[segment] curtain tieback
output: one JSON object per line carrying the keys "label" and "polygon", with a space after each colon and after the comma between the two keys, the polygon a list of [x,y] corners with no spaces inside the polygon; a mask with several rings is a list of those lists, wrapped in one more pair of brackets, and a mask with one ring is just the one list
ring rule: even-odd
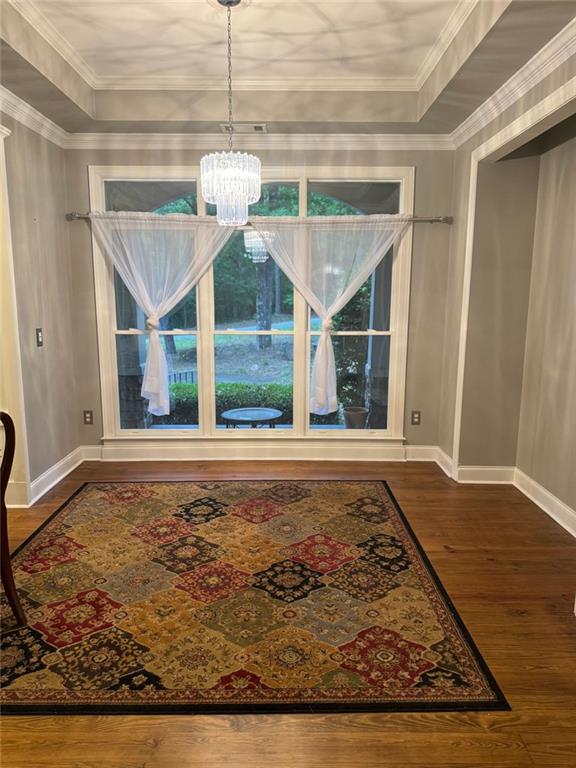
{"label": "curtain tieback", "polygon": [[323,320],[322,325],[322,332],[330,333],[332,329],[333,325],[331,317],[327,319]]}
{"label": "curtain tieback", "polygon": [[152,330],[156,330],[160,327],[160,323],[159,319],[156,315],[152,315],[148,317],[146,322],[149,329]]}

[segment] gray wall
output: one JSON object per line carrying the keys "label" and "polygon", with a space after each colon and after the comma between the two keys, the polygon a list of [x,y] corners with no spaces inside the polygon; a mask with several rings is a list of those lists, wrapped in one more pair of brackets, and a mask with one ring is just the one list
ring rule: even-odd
{"label": "gray wall", "polygon": [[[450,258],[446,296],[446,320],[444,336],[441,389],[442,393],[439,415],[439,446],[451,457],[453,452],[459,344],[468,206],[472,152],[514,120],[520,118],[531,108],[576,76],[576,54],[559,66],[526,94],[515,102],[500,115],[456,150],[454,154],[454,173],[452,211],[455,218],[450,241]],[[551,118],[549,124],[533,127],[531,136],[523,136],[515,146],[520,145],[573,112],[574,108],[569,106],[562,114]],[[508,146],[507,152],[513,151],[514,146]]]}
{"label": "gray wall", "polygon": [[[16,122],[5,117],[4,124],[13,131],[5,141],[7,177],[12,233],[15,283],[21,352],[25,411],[28,434],[30,477],[34,479],[76,447],[79,441],[79,418],[76,383],[78,372],[75,357],[75,290],[71,266],[68,230],[64,217],[66,207],[65,158],[62,150]],[[35,342],[35,330],[41,326],[44,333],[44,347],[38,348]]]}
{"label": "gray wall", "polygon": [[576,138],[541,157],[526,346],[517,458],[517,465],[520,469],[570,506],[576,509]]}
{"label": "gray wall", "polygon": [[496,163],[480,163],[478,175],[470,300],[468,320],[460,444],[460,464],[467,466],[515,466],[523,370],[533,240],[538,184],[539,158],[533,157]]}

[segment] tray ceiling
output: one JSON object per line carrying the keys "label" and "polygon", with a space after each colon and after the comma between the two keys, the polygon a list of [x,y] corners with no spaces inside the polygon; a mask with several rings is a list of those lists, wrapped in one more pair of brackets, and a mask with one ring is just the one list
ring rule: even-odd
{"label": "tray ceiling", "polygon": [[[476,4],[475,0],[254,0],[233,10],[234,68],[236,89],[274,88],[302,90],[345,87],[363,90],[414,90],[419,87]],[[225,82],[225,11],[210,0],[19,0],[11,2],[82,75],[94,88],[121,88],[192,87],[200,90],[222,88]]]}
{"label": "tray ceiling", "polygon": [[[265,123],[268,134],[396,134],[449,135],[470,118],[493,94],[506,87],[514,91],[514,75],[523,68],[530,70],[532,57],[550,47],[551,62],[564,60],[570,54],[575,37],[576,0],[246,0],[233,12],[235,117],[240,124]],[[0,0],[0,73],[4,88],[70,133],[109,133],[218,134],[226,113],[226,14],[215,0]]]}

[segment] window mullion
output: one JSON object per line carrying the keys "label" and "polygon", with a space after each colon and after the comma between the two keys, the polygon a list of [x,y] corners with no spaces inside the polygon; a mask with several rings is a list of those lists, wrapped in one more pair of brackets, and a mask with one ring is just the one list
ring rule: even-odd
{"label": "window mullion", "polygon": [[[294,432],[298,437],[306,434],[308,415],[307,401],[309,370],[309,365],[307,357],[308,342],[307,337],[307,326],[308,306],[305,300],[293,285],[294,307],[294,339],[293,398]],[[299,181],[299,216],[305,216],[307,205],[307,178],[303,175]],[[296,246],[300,248],[300,243]]]}
{"label": "window mullion", "polygon": [[197,305],[198,323],[197,346],[198,389],[199,425],[200,435],[213,435],[215,422],[215,382],[214,349],[214,310],[213,271],[212,266],[200,280],[197,286]]}

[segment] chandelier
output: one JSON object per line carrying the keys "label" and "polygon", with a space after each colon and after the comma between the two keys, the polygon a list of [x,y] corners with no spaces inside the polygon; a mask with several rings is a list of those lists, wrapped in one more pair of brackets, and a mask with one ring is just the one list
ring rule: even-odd
{"label": "chandelier", "polygon": [[257,231],[251,229],[244,231],[244,245],[246,253],[251,257],[253,263],[262,263],[266,262],[269,256],[266,246],[262,237]]}
{"label": "chandelier", "polygon": [[200,163],[202,196],[207,203],[216,204],[218,223],[225,226],[240,226],[246,224],[248,217],[248,206],[261,198],[261,164],[259,158],[253,155],[233,151],[233,135],[234,131],[232,101],[232,63],[231,40],[231,8],[240,4],[240,0],[218,0],[218,3],[227,8],[228,108],[228,124],[227,128],[229,144],[228,151],[211,153],[203,157]]}

